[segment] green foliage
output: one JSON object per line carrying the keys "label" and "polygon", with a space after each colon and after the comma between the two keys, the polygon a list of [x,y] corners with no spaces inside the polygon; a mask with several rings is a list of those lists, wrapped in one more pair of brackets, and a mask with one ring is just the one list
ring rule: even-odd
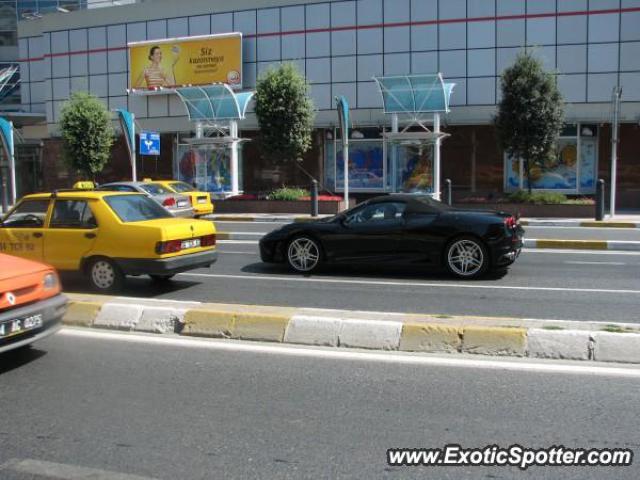
{"label": "green foliage", "polygon": [[275,200],[294,201],[298,200],[302,197],[309,196],[309,192],[307,190],[299,188],[294,188],[282,187],[272,192],[267,196],[267,200]]}
{"label": "green foliage", "polygon": [[531,171],[534,167],[538,172],[555,154],[555,148],[564,120],[564,107],[563,100],[553,75],[544,71],[542,64],[530,52],[520,53],[512,66],[504,70],[501,81],[502,98],[494,121],[500,146],[513,159],[523,158],[528,189],[531,193]]}
{"label": "green foliage", "polygon": [[543,204],[560,204],[568,202],[565,194],[550,192],[536,192],[530,193],[526,191],[518,191],[509,195],[509,200],[516,203]]}
{"label": "green foliage", "polygon": [[258,80],[256,90],[256,114],[260,128],[261,144],[265,153],[273,158],[286,161],[297,160],[311,148],[313,126],[315,113],[313,104],[308,95],[309,90],[305,78],[301,75],[293,64],[283,64],[277,68],[269,70]]}
{"label": "green foliage", "polygon": [[86,178],[94,179],[96,175],[102,171],[110,156],[115,134],[111,121],[111,114],[105,105],[97,98],[85,92],[77,92],[72,94],[71,98],[62,108],[60,124],[63,142],[63,155],[68,164]]}

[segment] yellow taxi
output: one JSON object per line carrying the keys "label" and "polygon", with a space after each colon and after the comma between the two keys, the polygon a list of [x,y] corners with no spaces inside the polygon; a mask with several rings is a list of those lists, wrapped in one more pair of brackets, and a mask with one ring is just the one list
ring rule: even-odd
{"label": "yellow taxi", "polygon": [[196,218],[213,213],[214,207],[209,193],[200,191],[186,182],[174,180],[154,180],[145,179],[146,182],[159,184],[167,188],[173,192],[190,196],[192,206],[194,210],[194,215]]}
{"label": "yellow taxi", "polygon": [[24,196],[0,223],[0,252],[47,263],[62,271],[78,271],[84,274],[95,291],[107,293],[117,291],[123,286],[126,275],[148,275],[156,281],[166,281],[177,273],[198,268],[208,267],[217,260],[215,227],[212,222],[174,217],[157,203],[143,194],[108,191],[74,190]]}

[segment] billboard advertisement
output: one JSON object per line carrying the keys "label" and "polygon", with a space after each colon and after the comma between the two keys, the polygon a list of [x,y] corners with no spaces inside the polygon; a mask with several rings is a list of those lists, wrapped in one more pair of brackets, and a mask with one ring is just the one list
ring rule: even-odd
{"label": "billboard advertisement", "polygon": [[226,83],[235,88],[242,88],[242,33],[230,33],[229,34],[188,37],[129,43],[129,89],[138,91],[153,90],[191,85],[205,85],[215,83]]}

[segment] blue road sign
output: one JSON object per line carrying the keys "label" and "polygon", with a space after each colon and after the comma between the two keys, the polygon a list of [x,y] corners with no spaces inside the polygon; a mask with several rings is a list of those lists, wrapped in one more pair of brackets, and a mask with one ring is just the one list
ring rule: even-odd
{"label": "blue road sign", "polygon": [[147,155],[160,156],[160,134],[157,132],[150,132],[140,131],[140,138],[139,155]]}

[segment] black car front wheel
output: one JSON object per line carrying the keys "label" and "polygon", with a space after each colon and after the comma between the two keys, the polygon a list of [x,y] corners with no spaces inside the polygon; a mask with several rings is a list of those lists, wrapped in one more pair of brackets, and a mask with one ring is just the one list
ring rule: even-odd
{"label": "black car front wheel", "polygon": [[292,269],[298,272],[309,273],[317,269],[321,262],[321,248],[318,242],[314,239],[308,236],[297,236],[291,240],[287,246],[286,254],[287,262]]}
{"label": "black car front wheel", "polygon": [[487,249],[481,241],[473,237],[466,236],[454,239],[447,247],[445,254],[445,261],[448,271],[459,278],[476,278],[485,273],[489,265],[489,255]]}

